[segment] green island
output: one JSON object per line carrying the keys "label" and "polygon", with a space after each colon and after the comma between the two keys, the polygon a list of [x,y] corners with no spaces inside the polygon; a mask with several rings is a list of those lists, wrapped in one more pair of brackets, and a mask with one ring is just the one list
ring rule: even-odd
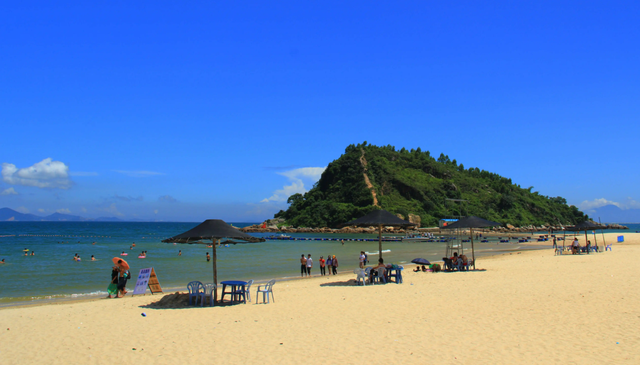
{"label": "green island", "polygon": [[467,167],[443,154],[436,159],[430,153],[419,148],[408,150],[404,148],[398,150],[393,146],[376,146],[365,143],[348,146],[340,157],[328,164],[319,181],[305,194],[294,194],[288,198],[289,208],[275,214],[274,218],[285,219],[283,225],[297,227],[335,227],[366,214],[373,210],[382,208],[406,218],[411,217],[420,222],[420,226],[437,226],[440,219],[463,215],[474,215],[506,225],[523,226],[533,225],[560,226],[573,225],[587,220],[588,216],[562,198],[545,196],[533,191],[533,187],[523,188],[505,177],[476,167]]}

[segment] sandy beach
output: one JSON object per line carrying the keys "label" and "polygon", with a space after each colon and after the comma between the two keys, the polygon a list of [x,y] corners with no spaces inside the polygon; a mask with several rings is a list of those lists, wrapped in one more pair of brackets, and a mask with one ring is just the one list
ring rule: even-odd
{"label": "sandy beach", "polygon": [[[281,363],[433,363],[456,364],[545,363],[640,363],[640,277],[637,273],[640,250],[640,234],[626,233],[624,244],[613,243],[613,251],[598,254],[564,255],[555,257],[552,249],[500,255],[480,260],[477,271],[433,274],[411,272],[414,266],[405,266],[404,283],[359,287],[353,285],[354,273],[344,266],[342,275],[279,282],[274,286],[275,302],[265,305],[249,304],[209,308],[155,309],[144,306],[161,299],[161,295],[56,303],[47,305],[5,308],[0,310],[0,360],[1,364],[134,363],[140,364]],[[616,234],[609,233],[606,238],[608,243],[614,242]],[[251,292],[255,303],[255,286]]]}

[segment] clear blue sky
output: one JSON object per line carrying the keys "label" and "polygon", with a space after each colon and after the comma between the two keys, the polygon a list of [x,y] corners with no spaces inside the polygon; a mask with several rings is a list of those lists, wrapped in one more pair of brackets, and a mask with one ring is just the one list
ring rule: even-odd
{"label": "clear blue sky", "polygon": [[327,164],[341,155],[347,145],[361,142],[427,150],[437,156],[442,152],[461,163],[501,174],[544,195],[561,196],[586,211],[611,202],[625,209],[640,208],[638,141],[640,134],[640,3],[636,1],[416,2],[329,1],[227,2],[37,2],[5,2],[0,7],[0,118],[2,124],[0,206],[41,215],[57,211],[94,218],[99,216],[186,221],[220,218],[230,221],[259,221],[286,207],[286,195],[309,189]]}

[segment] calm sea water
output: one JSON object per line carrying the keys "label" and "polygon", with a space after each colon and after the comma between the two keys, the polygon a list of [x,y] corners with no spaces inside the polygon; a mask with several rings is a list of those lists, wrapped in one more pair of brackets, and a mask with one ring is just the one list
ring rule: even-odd
{"label": "calm sea water", "polygon": [[[119,257],[123,251],[129,254],[125,259],[130,265],[134,278],[140,269],[153,267],[165,292],[178,288],[184,290],[188,281],[212,282],[212,263],[206,261],[206,253],[212,250],[204,245],[167,244],[160,241],[188,230],[200,223],[59,222],[0,222],[0,259],[5,258],[6,264],[0,266],[0,305],[26,301],[100,295],[106,295],[106,288],[109,283],[113,257]],[[218,248],[218,281],[234,279],[264,281],[274,278],[285,279],[299,277],[299,259],[301,254],[311,254],[315,264],[312,274],[319,275],[318,260],[320,256],[336,255],[340,263],[339,271],[351,271],[358,266],[359,251],[377,252],[378,242],[357,242],[347,241],[344,245],[335,241],[292,241],[269,240],[263,243],[232,245]],[[401,264],[419,256],[433,261],[440,259],[445,254],[445,243],[417,243],[383,242],[385,261]],[[476,244],[476,256],[498,253],[519,248],[516,244],[499,244],[492,242],[488,244]],[[292,237],[327,237],[374,238],[378,236],[369,235],[293,234]],[[629,230],[620,233],[640,231],[640,224],[629,225]],[[148,252],[147,258],[138,260],[137,255],[144,250]],[[24,256],[24,249],[35,252],[35,256]],[[77,263],[72,260],[76,252],[83,260]],[[371,254],[370,260],[375,263],[377,256]],[[263,238],[271,234],[253,234]],[[132,288],[136,283],[130,281],[127,287]],[[90,261],[91,254],[97,257],[96,261]],[[237,227],[248,225],[237,223]],[[135,241],[136,247],[129,249]],[[546,244],[537,248],[550,246]],[[178,256],[179,249],[183,255]]]}

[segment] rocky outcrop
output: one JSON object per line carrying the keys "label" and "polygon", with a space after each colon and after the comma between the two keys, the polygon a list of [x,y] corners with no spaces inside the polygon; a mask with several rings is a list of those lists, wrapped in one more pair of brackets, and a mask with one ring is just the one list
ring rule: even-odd
{"label": "rocky outcrop", "polygon": [[416,224],[416,227],[420,227],[421,225],[421,217],[418,215],[412,214],[408,214],[408,221],[412,223]]}

